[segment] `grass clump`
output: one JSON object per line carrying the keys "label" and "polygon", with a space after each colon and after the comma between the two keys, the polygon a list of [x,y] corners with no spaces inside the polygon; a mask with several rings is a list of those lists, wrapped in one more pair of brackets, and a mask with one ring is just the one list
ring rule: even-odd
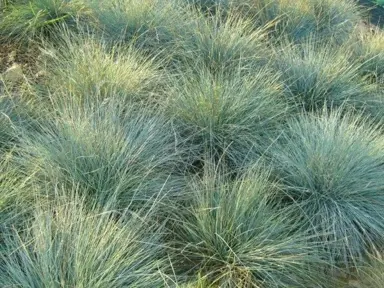
{"label": "grass clump", "polygon": [[321,109],[326,102],[328,106],[339,106],[346,103],[360,107],[373,95],[375,88],[362,79],[359,73],[360,65],[355,61],[351,63],[351,53],[337,49],[330,45],[318,45],[312,41],[308,41],[304,44],[300,45],[291,45],[277,50],[273,65],[281,72],[281,81],[284,81],[286,95],[299,107],[309,111]]}
{"label": "grass clump", "polygon": [[217,159],[223,158],[224,162],[235,167],[241,167],[247,160],[256,158],[263,154],[265,148],[269,143],[269,138],[276,132],[278,125],[284,120],[288,107],[282,95],[282,90],[276,76],[265,69],[260,70],[248,75],[241,75],[241,68],[229,73],[221,73],[213,76],[207,69],[200,69],[198,73],[192,72],[181,75],[176,79],[169,97],[166,108],[170,117],[174,118],[182,136],[191,144],[198,158],[203,158],[207,156]]}
{"label": "grass clump", "polygon": [[0,155],[10,150],[18,143],[18,139],[22,130],[28,130],[32,131],[36,129],[35,124],[38,117],[37,111],[32,111],[32,109],[37,108],[23,99],[22,98],[21,93],[18,95],[12,95],[8,90],[6,95],[0,95]]}
{"label": "grass clump", "polygon": [[133,202],[139,206],[152,198],[162,190],[169,193],[177,191],[182,182],[177,174],[183,170],[181,155],[174,132],[169,120],[164,119],[160,113],[151,113],[136,106],[124,107],[106,102],[98,108],[77,108],[75,104],[61,114],[61,119],[52,125],[44,127],[41,133],[32,133],[24,138],[21,149],[21,159],[28,169],[39,169],[39,178],[42,183],[56,181],[67,186],[77,183],[88,196],[103,205],[111,199],[115,199],[119,207],[126,207]]}
{"label": "grass clump", "polygon": [[363,75],[367,75],[375,79],[383,81],[384,71],[384,34],[381,30],[377,29],[374,33],[359,33],[359,40],[353,43],[353,51],[356,58],[362,63],[360,71],[361,71]]}
{"label": "grass clump", "polygon": [[254,69],[265,64],[269,55],[265,43],[267,39],[267,33],[265,28],[254,29],[252,21],[243,19],[236,14],[230,13],[224,18],[219,15],[208,17],[204,17],[199,13],[191,13],[190,17],[198,19],[192,24],[193,28],[176,43],[181,48],[178,57],[182,62],[186,62],[190,66],[195,65],[197,70],[203,67],[207,67],[213,73],[219,73],[223,71],[231,71],[240,67],[243,69]]}
{"label": "grass clump", "polygon": [[[195,287],[312,287],[310,283],[319,283],[321,272],[321,260],[314,252],[313,248],[306,244],[300,236],[291,234],[294,224],[287,222],[282,211],[278,212],[271,204],[270,200],[277,192],[276,183],[269,182],[269,172],[257,167],[235,181],[229,180],[221,173],[207,169],[205,175],[200,179],[190,182],[189,188],[193,194],[193,199],[189,209],[177,217],[175,232],[175,248],[178,253],[174,255],[174,266],[185,271],[186,275],[195,271],[200,271],[200,280],[207,286],[201,286],[197,283]],[[315,274],[311,273],[309,267],[314,264],[319,270]]]}
{"label": "grass clump", "polygon": [[15,225],[16,226],[20,226],[26,216],[32,213],[31,204],[33,204],[38,197],[35,187],[32,184],[33,172],[26,176],[22,175],[15,164],[14,160],[14,156],[12,152],[1,154],[0,159],[0,246],[2,244],[4,233],[1,229]]}
{"label": "grass clump", "polygon": [[150,215],[146,214],[142,216],[128,214],[116,221],[116,213],[107,209],[108,205],[101,211],[95,210],[91,212],[87,210],[83,199],[75,192],[66,192],[67,196],[60,196],[48,206],[37,205],[33,220],[29,221],[27,226],[21,235],[17,230],[5,240],[5,248],[8,253],[1,255],[0,282],[2,287],[18,286],[23,287],[161,287],[163,282],[158,270],[167,264],[162,257],[162,249],[159,240],[162,234],[161,230],[151,224]]}
{"label": "grass clump", "polygon": [[181,18],[181,14],[178,13],[177,9],[182,7],[175,1],[145,0],[124,0],[102,1],[96,1],[90,0],[90,6],[97,21],[97,29],[101,32],[104,37],[114,43],[134,43],[136,47],[143,49],[148,52],[155,52],[166,47],[174,39],[174,33],[173,29],[177,29],[180,25]]}
{"label": "grass clump", "polygon": [[80,38],[65,32],[65,35],[55,43],[55,47],[49,44],[45,47],[42,59],[40,65],[42,71],[46,71],[45,84],[52,93],[52,97],[59,101],[61,97],[69,97],[64,95],[69,95],[80,105],[88,104],[96,102],[100,102],[112,95],[123,103],[140,100],[153,101],[152,97],[165,77],[160,74],[159,65],[152,59],[144,56],[139,52],[131,47],[117,47],[110,48],[105,42],[101,41],[96,38],[89,35]]}
{"label": "grass clump", "polygon": [[347,268],[353,267],[361,261],[370,249],[375,248],[380,249],[384,243],[382,236],[384,232],[384,194],[383,187],[384,183],[383,170],[384,160],[382,152],[384,141],[377,127],[373,125],[364,118],[355,116],[338,110],[311,115],[303,115],[290,121],[286,130],[272,151],[275,159],[274,167],[285,188],[278,198],[283,199],[292,210],[294,219],[300,219],[302,229],[310,229],[312,235],[317,237],[329,254],[329,261]]}
{"label": "grass clump", "polygon": [[0,101],[0,287],[191,287],[336,288],[339,282],[352,283],[354,271],[368,287],[382,283],[371,275],[381,275],[368,259],[373,252],[382,251],[384,244],[384,182],[383,93],[382,32],[369,31],[354,0],[205,0],[0,0]]}
{"label": "grass clump", "polygon": [[254,20],[256,25],[264,25],[272,21],[276,23],[275,28],[272,32],[277,39],[282,37],[287,38],[296,43],[302,42],[312,35],[316,35],[316,39],[320,41],[335,41],[338,43],[342,43],[347,40],[360,20],[361,16],[357,5],[353,1],[345,0],[338,1],[328,0],[307,0],[295,1],[279,0],[275,1],[267,0],[250,0],[244,1],[234,0],[231,5],[243,14]]}
{"label": "grass clump", "polygon": [[0,21],[0,40],[7,42],[17,42],[21,44],[27,44],[31,39],[36,40],[43,36],[44,37],[50,34],[53,35],[51,30],[64,24],[75,27],[77,18],[86,14],[86,7],[81,1],[47,0],[33,0],[31,1],[20,1],[7,5],[3,18]]}

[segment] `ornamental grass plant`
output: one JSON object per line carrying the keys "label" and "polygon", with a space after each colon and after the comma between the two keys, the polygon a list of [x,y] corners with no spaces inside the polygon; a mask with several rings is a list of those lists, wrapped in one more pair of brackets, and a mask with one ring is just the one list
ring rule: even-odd
{"label": "ornamental grass plant", "polygon": [[352,58],[351,53],[340,48],[336,48],[332,45],[328,44],[319,44],[312,40],[309,40],[302,44],[293,44],[288,42],[275,50],[275,56],[271,63],[281,74],[280,80],[284,83],[285,93],[298,107],[308,111],[322,109],[325,102],[329,106],[339,106],[345,104],[358,107],[364,106],[365,102],[375,95],[375,91],[376,87],[363,79],[360,74],[361,64]]}
{"label": "ornamental grass plant", "polygon": [[272,0],[248,0],[244,1],[234,0],[230,2],[233,9],[240,11],[244,15],[253,19],[256,25],[262,26],[271,21],[277,22],[275,28],[272,32],[278,40],[279,37],[287,38],[296,43],[305,42],[308,37],[315,35],[318,41],[333,41],[337,43],[342,43],[348,39],[361,18],[361,12],[354,1],[346,0],[339,1],[327,0],[304,0],[295,2],[284,0],[270,1]]}
{"label": "ornamental grass plant", "polygon": [[240,68],[246,70],[256,69],[266,64],[270,56],[269,50],[266,44],[268,37],[267,27],[254,29],[252,21],[241,17],[237,14],[228,12],[225,18],[218,14],[209,16],[209,17],[201,15],[201,12],[195,11],[191,11],[188,17],[195,20],[191,22],[191,29],[187,30],[180,37],[177,43],[178,50],[173,57],[177,60],[181,62],[181,65],[194,66],[197,71],[206,66],[212,73],[220,73],[231,72]]}
{"label": "ornamental grass plant", "polygon": [[317,238],[319,242],[324,243],[330,262],[342,267],[351,268],[360,265],[368,251],[379,250],[383,247],[384,211],[383,168],[384,160],[382,151],[384,140],[378,126],[366,119],[341,110],[329,112],[325,111],[319,113],[311,114],[304,114],[290,121],[280,140],[271,151],[273,151],[275,175],[280,180],[284,188],[276,199],[283,202],[285,207],[290,207],[293,218],[301,222],[301,229],[310,229],[310,235]]}
{"label": "ornamental grass plant", "polygon": [[179,31],[178,29],[184,25],[183,9],[178,1],[146,0],[122,0],[102,1],[88,0],[89,4],[92,9],[96,22],[95,27],[96,33],[100,34],[112,43],[132,43],[137,47],[149,53],[156,54],[161,50],[171,44],[175,36]]}
{"label": "ornamental grass plant", "polygon": [[241,167],[246,163],[259,157],[274,138],[279,126],[285,119],[289,107],[283,95],[282,86],[277,80],[277,76],[264,68],[244,76],[241,69],[237,69],[229,73],[212,74],[208,69],[200,69],[197,75],[193,69],[175,78],[165,108],[167,115],[173,119],[176,126],[186,143],[191,143],[194,153],[198,159],[203,160],[209,158],[221,159],[230,166],[236,169]]}
{"label": "ornamental grass plant", "polygon": [[[231,181],[221,172],[211,167],[205,170],[205,175],[190,182],[188,189],[194,194],[190,205],[176,214],[175,219],[173,253],[174,258],[173,263],[175,269],[184,271],[193,275],[194,271],[199,271],[201,277],[196,287],[313,287],[311,283],[327,283],[321,272],[324,263],[316,252],[316,245],[309,245],[304,234],[292,233],[296,228],[294,221],[286,217],[284,210],[279,211],[272,200],[278,193],[278,184],[269,181],[269,170],[255,165],[251,170],[245,173],[238,179]],[[312,264],[319,269],[315,271],[311,269]],[[205,285],[199,286],[199,282]]]}
{"label": "ornamental grass plant", "polygon": [[33,184],[33,177],[34,173],[32,172],[27,176],[21,174],[14,160],[14,152],[8,152],[0,155],[0,251],[6,230],[5,227],[10,227],[15,226],[20,227],[23,223],[25,219],[33,213],[33,209],[31,209],[38,198],[42,204],[44,199],[38,193],[36,188]]}
{"label": "ornamental grass plant", "polygon": [[19,137],[23,130],[35,131],[38,127],[36,126],[36,122],[39,117],[38,114],[38,107],[33,105],[33,103],[28,103],[25,99],[21,99],[21,93],[15,97],[10,93],[6,92],[5,94],[0,94],[0,155],[12,149],[18,143]]}
{"label": "ornamental grass plant", "polygon": [[123,213],[108,209],[108,203],[103,210],[88,211],[87,206],[78,190],[70,191],[61,191],[58,187],[57,198],[48,205],[43,205],[36,204],[35,211],[32,219],[26,222],[23,234],[16,230],[5,239],[4,250],[10,252],[0,256],[0,286],[5,287],[17,286],[26,287],[160,287],[164,284],[159,271],[167,265],[167,260],[163,257],[162,246],[159,240],[162,234],[160,227],[153,226],[150,219],[152,213],[140,214],[131,214],[127,211]]}
{"label": "ornamental grass plant", "polygon": [[160,65],[154,59],[144,55],[131,46],[115,46],[111,47],[104,41],[86,32],[80,37],[65,29],[53,46],[49,41],[45,46],[39,62],[39,69],[45,72],[45,86],[54,102],[59,102],[68,95],[80,105],[88,105],[92,103],[99,102],[111,97],[118,98],[121,103],[126,103],[136,101],[143,101],[147,102],[154,101],[155,96],[160,94],[162,83],[166,77],[159,69]]}
{"label": "ornamental grass plant", "polygon": [[0,0],[0,287],[205,288],[349,288],[354,287],[381,288],[381,258],[384,242],[384,181],[383,90],[382,31],[366,25],[365,13],[354,0],[275,0],[143,0],[71,0]]}
{"label": "ornamental grass plant", "polygon": [[152,199],[161,191],[168,195],[177,197],[183,182],[181,175],[184,165],[181,150],[178,146],[175,132],[170,122],[159,113],[151,112],[133,105],[126,107],[106,102],[97,108],[79,108],[75,105],[63,108],[61,116],[56,123],[43,126],[40,133],[31,133],[24,136],[19,152],[22,164],[28,171],[38,169],[36,181],[41,183],[51,183],[57,181],[61,184],[66,186],[74,183],[79,185],[87,196],[103,205],[111,199],[115,199],[120,208],[135,204],[140,207]]}
{"label": "ornamental grass plant", "polygon": [[363,75],[367,75],[371,77],[380,81],[380,79],[383,80],[384,70],[384,33],[381,29],[377,29],[371,33],[364,33],[362,30],[358,35],[359,39],[353,43],[355,57],[362,63],[361,69],[360,69]]}
{"label": "ornamental grass plant", "polygon": [[50,35],[54,35],[56,28],[60,27],[64,24],[71,26],[75,28],[79,19],[85,20],[86,18],[89,21],[87,8],[83,2],[79,0],[68,1],[62,0],[37,0],[23,1],[13,1],[9,3],[5,2],[5,6],[2,19],[0,19],[0,39],[2,42],[17,43],[25,45],[29,44],[31,40],[37,40],[41,37],[45,37]]}

